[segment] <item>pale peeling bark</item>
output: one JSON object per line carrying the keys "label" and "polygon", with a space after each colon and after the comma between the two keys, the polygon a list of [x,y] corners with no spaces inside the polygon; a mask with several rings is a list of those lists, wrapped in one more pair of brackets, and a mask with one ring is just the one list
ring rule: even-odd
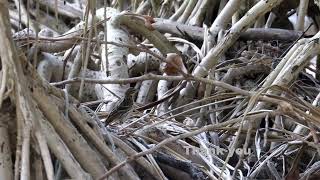
{"label": "pale peeling bark", "polygon": [[195,14],[193,16],[189,16],[191,17],[189,21],[189,24],[193,26],[201,26],[204,18],[205,18],[206,13],[211,7],[209,6],[214,6],[215,2],[216,3],[215,1],[207,0],[203,0],[201,3],[201,4],[198,9],[193,9],[196,10],[197,10]]}
{"label": "pale peeling bark", "polygon": [[[158,100],[162,98],[169,89],[170,85],[171,87],[172,82],[163,80],[160,80],[157,87],[158,99]],[[157,107],[157,115],[160,116],[164,114],[168,111],[169,107],[169,105],[168,101],[166,101],[162,103]]]}
{"label": "pale peeling bark", "polygon": [[197,12],[199,12],[200,9],[199,9],[203,1],[204,0],[198,0],[192,11],[192,12],[188,18],[187,23],[188,21],[188,25],[190,20],[190,19],[194,17]]}
{"label": "pale peeling bark", "polygon": [[[148,39],[163,55],[174,52],[174,53],[178,53],[178,50],[161,34],[157,31],[148,28],[141,20],[147,21],[144,17],[130,13],[125,12],[119,13],[115,10],[111,8],[107,8],[107,17],[111,17],[110,18],[107,24],[107,41],[113,42],[121,44],[131,44],[129,38],[128,33],[120,28],[120,25],[126,26],[129,29],[137,33],[142,35]],[[110,77],[115,78],[125,78],[129,77],[128,70],[127,62],[127,58],[129,53],[129,48],[125,47],[121,47],[109,44],[108,45],[108,64],[106,60],[106,54],[105,49],[102,45],[102,70],[108,69],[109,74],[110,72]],[[130,85],[112,84],[108,85],[97,85],[96,88],[97,96],[101,99],[103,99],[109,103],[103,106],[101,110],[103,111],[110,112],[116,107],[118,106],[120,101],[124,98],[124,95],[129,86]],[[98,19],[103,20],[103,15],[104,9],[99,9],[97,12]]]}
{"label": "pale peeling bark", "polygon": [[305,29],[305,17],[307,14],[308,7],[309,3],[309,0],[300,0],[299,10],[298,14],[298,18],[296,28],[297,29],[295,30],[302,31]]}
{"label": "pale peeling bark", "polygon": [[222,13],[219,13],[217,17],[211,26],[209,30],[211,34],[212,38],[215,38],[219,32],[221,30],[226,28],[226,26],[232,18],[233,14],[237,11],[240,5],[241,1],[242,0],[230,0],[226,5],[221,12]]}
{"label": "pale peeling bark", "polygon": [[153,99],[156,94],[156,89],[158,82],[159,81],[156,81],[152,80],[142,81],[141,85],[137,98],[136,102],[140,104],[146,104],[152,102]]}
{"label": "pale peeling bark", "polygon": [[175,12],[170,18],[171,21],[176,21],[178,18],[179,20],[179,18],[183,13],[187,7],[189,1],[188,0],[184,0],[186,1],[183,1],[183,3],[179,8],[179,9],[175,11]]}
{"label": "pale peeling bark", "polygon": [[[147,53],[143,52],[142,52],[137,56],[135,56],[131,54],[129,54],[128,59],[128,64],[130,77],[141,75],[142,72],[146,72],[155,71],[159,70],[160,64],[159,60],[156,59],[151,55]],[[161,55],[161,54],[157,49],[153,48],[154,49],[149,49],[153,52],[159,55]]]}
{"label": "pale peeling bark", "polygon": [[181,15],[177,21],[177,22],[182,23],[186,23],[186,22],[191,14],[193,9],[197,2],[196,0],[189,0],[188,3],[188,4],[182,15]]}
{"label": "pale peeling bark", "polygon": [[142,5],[139,6],[136,12],[138,14],[146,14],[149,9],[150,7],[151,9],[151,2],[149,1],[144,1]]}
{"label": "pale peeling bark", "polygon": [[[109,44],[107,46],[108,52],[105,51],[105,45],[101,45],[102,53],[101,55],[102,59],[102,70],[108,69],[109,72],[104,73],[110,73],[109,77],[116,78],[128,78],[129,76],[128,71],[128,67],[126,63],[127,57],[129,53],[129,49],[126,47],[121,47]],[[105,85],[96,85],[96,89],[97,95],[99,99],[103,99],[109,103],[102,106],[101,111],[105,111],[110,112],[118,105],[119,100],[124,98],[125,93],[129,86],[128,84],[124,85],[114,84],[109,84]],[[107,17],[111,17],[107,24],[107,41],[114,42],[121,44],[129,44],[129,36],[126,31],[122,30],[120,27],[120,22],[119,22],[121,15],[117,10],[111,8],[107,8]],[[97,10],[97,16],[99,20],[103,20],[104,8]],[[106,59],[106,53],[108,53],[108,59]],[[100,78],[105,78],[104,76]]]}

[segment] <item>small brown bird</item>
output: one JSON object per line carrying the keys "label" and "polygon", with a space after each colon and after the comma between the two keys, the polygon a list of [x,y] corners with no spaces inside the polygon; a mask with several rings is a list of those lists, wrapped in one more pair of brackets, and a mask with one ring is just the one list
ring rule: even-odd
{"label": "small brown bird", "polygon": [[119,122],[120,122],[126,118],[131,111],[134,103],[134,97],[137,92],[137,90],[131,87],[126,91],[124,99],[122,99],[122,101],[118,107],[119,108],[114,109],[108,116],[105,122],[106,124],[110,124],[112,122],[116,120]]}

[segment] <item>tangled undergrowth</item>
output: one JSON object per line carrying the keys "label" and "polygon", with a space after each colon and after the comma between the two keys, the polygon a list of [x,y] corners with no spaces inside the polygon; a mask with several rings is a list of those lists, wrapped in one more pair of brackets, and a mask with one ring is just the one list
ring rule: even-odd
{"label": "tangled undergrowth", "polygon": [[[319,107],[319,67],[317,55],[320,51],[318,26],[320,21],[317,1],[294,1],[270,0],[250,1],[232,0],[226,1],[194,0],[184,1],[178,0],[86,1],[79,0],[71,1],[29,0],[25,2],[0,0],[0,46],[1,74],[0,93],[0,139],[2,143],[0,155],[0,175],[2,179],[145,179],[318,179],[320,151],[319,140],[320,114]],[[297,22],[289,22],[296,17]]]}

